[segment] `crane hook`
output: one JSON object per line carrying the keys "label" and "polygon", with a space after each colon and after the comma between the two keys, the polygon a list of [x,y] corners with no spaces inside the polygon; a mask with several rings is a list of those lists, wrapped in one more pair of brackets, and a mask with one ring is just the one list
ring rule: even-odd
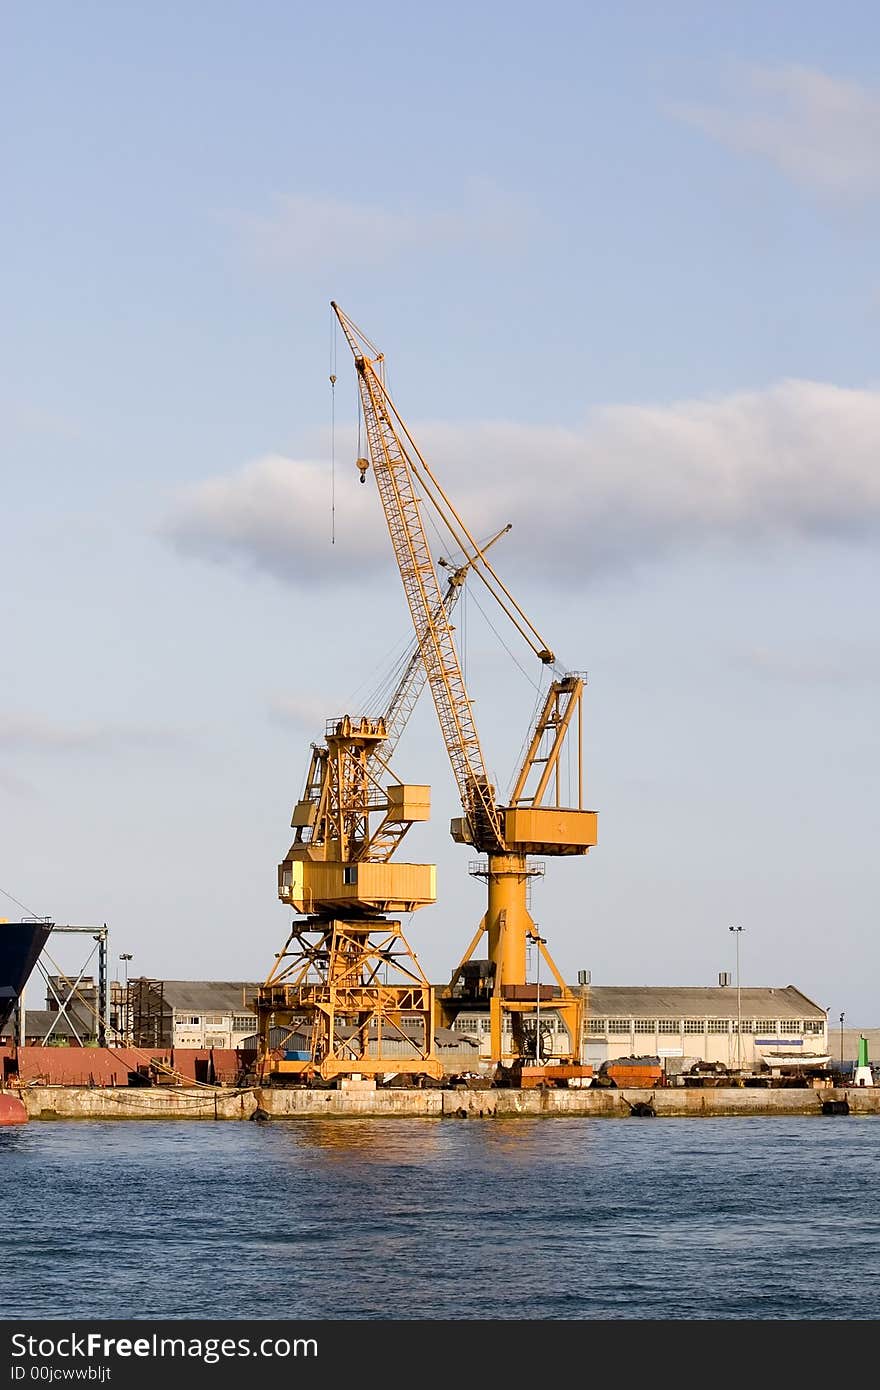
{"label": "crane hook", "polygon": [[366,472],[369,468],[369,462],[365,457],[361,457],[356,460],[356,465],[360,471],[360,479],[361,485],[365,483]]}

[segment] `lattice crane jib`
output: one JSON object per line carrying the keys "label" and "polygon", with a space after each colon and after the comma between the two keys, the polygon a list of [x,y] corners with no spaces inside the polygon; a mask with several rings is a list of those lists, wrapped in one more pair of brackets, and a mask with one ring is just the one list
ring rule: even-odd
{"label": "lattice crane jib", "polygon": [[[413,637],[402,675],[388,703],[383,716],[386,728],[386,738],[376,751],[386,762],[390,760],[427,681],[427,673],[418,639]],[[442,599],[442,607],[435,612],[433,620],[450,622],[456,605],[461,595],[471,562],[467,558],[458,566],[442,557],[437,562],[450,572]],[[485,544],[482,550],[487,551],[512,528],[509,523],[497,531]]]}
{"label": "lattice crane jib", "polygon": [[475,840],[498,849],[505,848],[502,821],[496,805],[495,790],[489,782],[448,614],[444,607],[440,585],[421,517],[421,508],[409,455],[389,409],[387,393],[370,359],[360,356],[356,360],[367,437],[372,465],[424,667],[465,813],[470,821]]}

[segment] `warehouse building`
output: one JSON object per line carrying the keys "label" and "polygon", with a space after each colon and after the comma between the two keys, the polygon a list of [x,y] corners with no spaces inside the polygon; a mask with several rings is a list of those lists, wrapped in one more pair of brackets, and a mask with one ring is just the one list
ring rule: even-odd
{"label": "warehouse building", "polygon": [[[708,987],[620,986],[571,986],[582,997],[585,1018],[580,1051],[581,1060],[598,1070],[602,1063],[633,1056],[656,1056],[671,1076],[701,1062],[754,1072],[811,1072],[832,1064],[831,1052],[844,1054],[844,1038],[830,1035],[827,1011],[795,987],[742,987],[739,991],[723,976],[725,983]],[[201,1050],[254,1049],[257,1021],[254,1003],[260,984],[240,981],[140,980],[128,981],[128,1011],[121,1000],[112,1000],[111,1033],[138,1046]],[[94,981],[85,979],[63,1011],[51,990],[45,1011],[28,1011],[27,1038],[28,1042],[94,1042],[96,1010]],[[452,1030],[435,1028],[434,1044],[446,1070],[474,1069],[491,1057],[488,1010],[466,1007],[457,1014]],[[556,987],[542,986],[541,1021],[546,1056],[569,1052],[568,1036],[553,1003]],[[388,1056],[409,1054],[413,1048],[402,1038],[382,1040]],[[404,1018],[402,1029],[422,1045],[421,1020]],[[847,1038],[846,1056],[854,1055],[851,1039]],[[372,1037],[367,1050],[376,1050]]]}
{"label": "warehouse building", "polygon": [[171,1044],[177,1049],[232,1049],[240,1047],[246,1038],[255,1034],[257,1021],[253,1001],[261,985],[253,982],[166,980],[161,982],[163,1002],[167,1009]]}
{"label": "warehouse building", "polygon": [[[223,981],[158,980],[139,977],[128,981],[125,987],[115,980],[110,985],[109,1040],[116,1045],[126,1043],[145,1048],[215,1049],[226,1050],[238,1048],[256,1029],[256,1015],[253,1002],[260,986],[255,982]],[[31,1045],[56,1044],[95,1045],[100,1021],[98,990],[93,977],[82,977],[75,987],[62,977],[50,977],[45,1009],[26,1011],[26,1041]]]}
{"label": "warehouse building", "polygon": [[[722,985],[715,987],[594,986],[572,987],[583,996],[585,1016],[581,1059],[597,1068],[604,1062],[628,1056],[658,1056],[672,1074],[698,1061],[751,1071],[820,1068],[830,1062],[827,1011],[791,985],[780,988],[733,987]],[[564,1053],[568,1048],[568,1037],[550,998],[540,1008],[546,1050]],[[489,1057],[489,1018],[487,1012],[461,1012],[455,1021],[455,1029],[479,1040],[481,1057]]]}
{"label": "warehouse building", "polygon": [[[753,1071],[820,1067],[830,1062],[828,1013],[794,986],[736,988],[727,984],[707,987],[618,986],[572,986],[583,998],[585,1015],[581,1059],[595,1066],[627,1056],[657,1055],[672,1075],[697,1061]],[[254,982],[166,980],[160,984],[163,1039],[176,1048],[249,1048],[257,1026],[253,1002],[260,986]],[[444,1029],[441,1050],[449,1067],[475,1066],[475,1059],[490,1056],[488,1013],[464,1011],[458,1015],[451,1034]],[[554,1050],[567,1051],[567,1034],[549,999],[541,1008],[542,1029]],[[461,1038],[461,1048],[452,1046],[456,1032]],[[403,1053],[409,1050],[401,1039],[397,1046]],[[390,1039],[385,1039],[385,1048],[395,1051]]]}

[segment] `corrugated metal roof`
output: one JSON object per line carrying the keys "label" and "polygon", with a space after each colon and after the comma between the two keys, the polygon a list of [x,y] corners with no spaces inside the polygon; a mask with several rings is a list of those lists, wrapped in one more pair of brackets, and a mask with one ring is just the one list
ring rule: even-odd
{"label": "corrugated metal roof", "polygon": [[[590,986],[585,991],[588,1014],[595,1018],[618,1017],[702,1017],[737,1018],[737,987]],[[768,1018],[826,1019],[826,1011],[790,984],[781,988],[743,986],[740,991],[740,1008],[743,1018]],[[576,992],[581,988],[573,985]]]}
{"label": "corrugated metal roof", "polygon": [[208,1012],[227,1013],[253,1012],[252,1000],[260,987],[260,983],[236,981],[211,981],[163,980],[163,999],[176,1011],[200,1013]]}
{"label": "corrugated metal roof", "polygon": [[74,1038],[73,1024],[80,1036],[87,1035],[96,1028],[96,1024],[80,1017],[72,1006],[69,1006],[67,1013],[59,1017],[59,1011],[51,1010],[26,1010],[26,1018],[25,1031],[26,1037],[45,1037],[52,1029],[52,1037]]}
{"label": "corrugated metal roof", "polygon": [[[676,986],[598,986],[586,987],[587,1010],[593,1017],[737,1017],[737,991],[735,986],[680,987]],[[162,982],[164,1000],[177,1011],[236,1013],[253,1011],[251,1001],[260,988],[260,982],[167,980]],[[742,987],[740,1007],[743,1017],[826,1019],[826,1011],[791,984],[784,987]],[[572,984],[572,990],[579,993],[580,987]]]}

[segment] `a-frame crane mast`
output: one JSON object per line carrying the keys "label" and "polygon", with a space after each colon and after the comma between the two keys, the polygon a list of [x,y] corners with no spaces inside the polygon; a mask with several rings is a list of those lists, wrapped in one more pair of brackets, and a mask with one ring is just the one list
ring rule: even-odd
{"label": "a-frame crane mast", "polygon": [[[534,940],[557,982],[552,998],[569,1038],[564,1060],[579,1059],[581,1027],[580,1001],[561,978],[527,909],[527,886],[538,869],[528,863],[528,856],[585,854],[596,841],[596,813],[583,808],[581,704],[584,680],[578,673],[561,674],[552,682],[534,730],[508,806],[500,806],[489,780],[450,623],[422,519],[422,498],[427,500],[466,559],[543,664],[555,667],[554,653],[513,598],[451,502],[412,438],[385,385],[383,356],[336,303],[331,304],[353,353],[370,459],[358,458],[362,481],[371,463],[419,648],[463,808],[464,819],[452,824],[453,837],[487,855],[486,862],[471,870],[488,881],[488,906],[474,939],[438,1002],[444,1019],[452,1022],[459,1011],[478,1002],[490,1008],[492,1059],[520,1064],[529,1051],[523,1019],[533,1009],[525,979],[527,940]],[[561,751],[576,710],[578,737],[578,806],[574,808],[561,805]],[[485,972],[475,972],[470,961],[484,933],[489,941]],[[537,1062],[542,1054],[536,1026],[532,1053]],[[510,1015],[509,1037],[504,1038],[504,1015]],[[541,1001],[535,997],[537,1026]],[[546,802],[552,786],[556,802]]]}

